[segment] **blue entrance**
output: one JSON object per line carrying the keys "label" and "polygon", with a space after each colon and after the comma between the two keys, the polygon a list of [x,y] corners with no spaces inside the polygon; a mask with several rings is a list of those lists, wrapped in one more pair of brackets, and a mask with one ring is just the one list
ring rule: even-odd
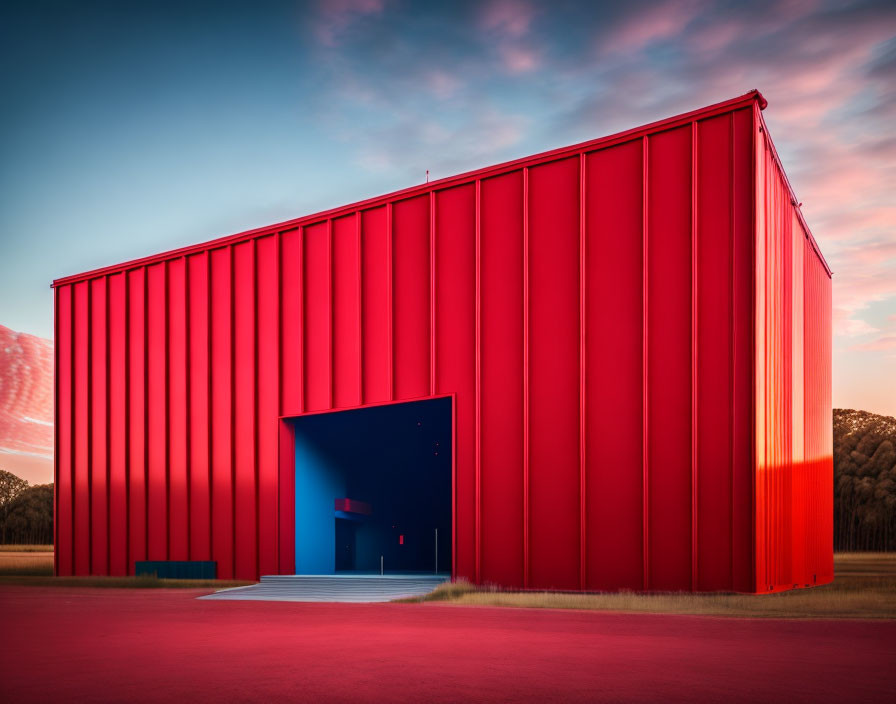
{"label": "blue entrance", "polygon": [[291,420],[295,435],[295,490],[296,574],[330,574],[340,571],[380,571],[381,559],[385,572],[451,572],[452,400],[448,397],[297,417]]}

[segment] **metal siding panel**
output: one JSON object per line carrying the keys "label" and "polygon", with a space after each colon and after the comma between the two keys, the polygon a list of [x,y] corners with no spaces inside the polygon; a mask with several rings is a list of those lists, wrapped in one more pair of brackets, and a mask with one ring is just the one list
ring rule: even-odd
{"label": "metal siding panel", "polygon": [[475,465],[475,186],[472,184],[436,193],[435,256],[436,315],[438,322],[436,329],[436,393],[454,393],[455,445],[453,460],[455,469],[455,538],[452,555],[457,562],[457,574],[474,578]]}
{"label": "metal siding panel", "polygon": [[302,233],[298,229],[281,234],[281,265],[282,289],[280,294],[281,304],[282,345],[281,413],[287,415],[292,415],[301,412],[303,399],[302,382],[303,356],[302,331],[303,322],[302,271]]}
{"label": "metal siding panel", "polygon": [[74,397],[73,390],[74,363],[73,352],[73,285],[68,285],[57,288],[56,305],[56,330],[55,348],[57,356],[56,390],[57,408],[57,420],[56,435],[58,451],[56,457],[56,540],[55,551],[57,576],[68,576],[73,574],[73,507],[74,501],[73,488],[74,484],[73,443],[76,416],[73,412]]}
{"label": "metal siding panel", "polygon": [[821,513],[815,528],[821,544],[818,568],[820,579],[823,574],[825,583],[831,581],[834,575],[833,558],[833,468],[832,387],[832,287],[831,280],[824,268],[823,262],[813,257],[813,261],[816,277],[819,282],[818,295],[819,314],[816,328],[819,339],[818,369],[814,381],[819,387],[819,399],[816,406],[818,414],[816,422],[821,444],[818,465],[818,478],[817,495]]}
{"label": "metal siding panel", "polygon": [[804,235],[794,212],[791,218],[791,302],[792,308],[791,323],[791,362],[792,376],[791,380],[792,420],[791,436],[792,458],[794,463],[801,463],[805,460],[804,395],[804,302],[806,246]]}
{"label": "metal siding panel", "polygon": [[815,476],[815,495],[818,514],[814,516],[813,533],[817,542],[819,552],[813,566],[817,573],[817,582],[822,583],[830,582],[834,576],[833,553],[833,451],[832,395],[832,282],[823,262],[816,256],[811,256],[813,276],[817,286],[814,290],[813,307],[817,306],[810,325],[817,340],[814,347],[818,354],[812,360],[810,382],[816,390],[813,412],[813,431],[817,436],[819,444],[811,458]]}
{"label": "metal siding panel", "polygon": [[481,182],[480,202],[480,351],[481,397],[480,426],[485,431],[480,433],[482,544],[482,580],[513,586],[523,586],[523,418],[523,257],[522,242],[523,220],[523,180],[521,170]]}
{"label": "metal siding panel", "polygon": [[754,586],[753,541],[753,442],[753,319],[752,315],[753,269],[753,218],[754,212],[752,151],[753,139],[753,118],[751,110],[741,110],[733,113],[733,153],[732,176],[733,182],[734,256],[732,280],[733,293],[732,342],[734,368],[732,458],[733,493],[732,514],[732,534],[733,588],[739,591],[752,591]]}
{"label": "metal siding panel", "polygon": [[765,230],[758,235],[764,242],[765,257],[764,274],[761,284],[765,306],[763,327],[765,342],[763,352],[765,360],[765,379],[760,391],[761,396],[757,404],[763,407],[763,431],[765,442],[763,461],[757,466],[757,473],[763,485],[764,501],[758,509],[765,536],[764,561],[760,575],[763,584],[762,591],[774,591],[778,580],[778,524],[780,492],[780,442],[777,432],[781,425],[778,415],[780,408],[776,394],[778,387],[778,368],[780,336],[779,298],[774,295],[779,274],[777,267],[779,255],[775,234],[777,230],[777,195],[773,175],[769,173],[767,155],[763,145],[760,155],[761,167],[764,173],[763,186]]}
{"label": "metal siding panel", "polygon": [[[821,428],[830,427],[830,406],[808,392],[819,376],[826,377],[821,385],[823,393],[830,394],[830,376],[817,374],[811,363],[813,344],[830,345],[830,322],[817,339],[812,331],[816,328],[814,302],[809,270],[821,270],[829,286],[830,279],[803,228],[800,216],[762,124],[757,130],[757,157],[759,204],[756,237],[762,248],[764,270],[757,277],[757,327],[756,356],[764,368],[756,381],[757,443],[764,451],[757,459],[757,591],[774,591],[832,580],[831,504],[832,488],[830,479],[819,479],[820,472],[827,472],[809,459],[809,416],[824,408]],[[817,502],[827,505],[816,514],[812,509],[816,499],[812,485],[818,486]],[[821,541],[826,545],[814,557],[810,546]],[[818,462],[830,463],[830,453]]]}
{"label": "metal siding panel", "polygon": [[819,484],[816,464],[813,460],[813,449],[817,445],[812,410],[813,403],[817,403],[813,391],[814,371],[812,361],[817,355],[817,351],[812,347],[817,343],[812,329],[815,325],[813,319],[816,282],[813,261],[814,256],[807,241],[803,242],[804,274],[802,295],[803,317],[803,357],[800,361],[803,366],[803,424],[804,434],[803,443],[805,474],[805,486],[808,493],[806,511],[806,576],[813,581],[817,580],[817,568],[820,556],[818,536],[816,534],[817,524],[822,518],[819,512],[817,490]]}
{"label": "metal siding panel", "polygon": [[[753,403],[754,421],[753,436],[754,448],[753,471],[754,493],[753,509],[754,553],[754,591],[765,592],[768,585],[766,570],[768,539],[765,516],[767,503],[767,476],[764,468],[767,462],[767,449],[768,437],[766,423],[765,390],[768,372],[766,331],[767,309],[766,287],[767,251],[765,231],[767,218],[766,174],[761,143],[762,137],[754,120],[752,158],[755,183],[754,187],[755,217],[753,238],[754,246],[753,257],[754,267],[753,272],[754,356]],[[754,110],[754,116],[759,113]]]}
{"label": "metal siding panel", "polygon": [[[473,452],[474,527],[474,577],[477,581],[482,579],[482,378],[482,204],[482,182],[477,180],[474,184],[474,345],[474,447]],[[457,473],[455,468],[452,484],[453,495],[452,512],[453,533],[452,573],[457,574]],[[452,425],[456,428],[457,414],[456,403],[452,410]]]}
{"label": "metal siding panel", "polygon": [[91,543],[90,574],[108,575],[108,562],[107,459],[107,333],[106,278],[100,278],[90,281],[90,362],[89,375],[90,413],[89,417],[90,449],[89,453],[90,463],[89,479],[90,485]]}
{"label": "metal siding panel", "polygon": [[[281,415],[294,415],[300,411],[302,395],[301,381],[302,359],[302,252],[301,231],[294,230],[282,233],[280,245],[280,314],[281,352],[280,369]],[[280,422],[278,427],[279,509],[279,573],[284,574],[295,572],[294,473],[294,449],[292,445],[292,431],[286,423]]]}
{"label": "metal siding panel", "polygon": [[778,374],[774,393],[778,422],[776,433],[778,439],[779,455],[776,471],[778,484],[775,519],[778,530],[776,541],[778,573],[774,583],[776,587],[790,587],[794,584],[792,543],[793,525],[792,502],[793,479],[792,432],[793,415],[792,410],[792,357],[791,353],[792,335],[792,256],[791,213],[788,205],[789,195],[780,179],[775,180],[777,202],[775,244],[779,254],[776,260],[777,280],[773,282],[777,293],[776,320],[779,336],[775,357]]}
{"label": "metal siding panel", "polygon": [[332,403],[332,370],[331,347],[332,322],[331,311],[331,288],[330,233],[328,223],[318,223],[304,229],[303,274],[304,290],[303,294],[304,308],[303,327],[304,349],[304,367],[303,384],[305,392],[304,411],[322,410],[330,408]]}
{"label": "metal siding panel", "polygon": [[396,202],[393,211],[393,365],[392,369],[395,400],[426,396],[429,392],[430,381],[429,230],[429,198],[422,196],[417,198]]}
{"label": "metal siding panel", "polygon": [[59,290],[54,288],[52,292],[53,298],[53,419],[53,502],[51,530],[53,534],[52,543],[56,548],[53,552],[53,576],[59,576],[59,547],[61,543],[59,533],[59,459],[60,454],[59,437],[60,418],[59,413],[59,386],[57,380],[59,376],[59,351],[58,347],[59,333]]}
{"label": "metal siding panel", "polygon": [[257,239],[256,263],[257,291],[257,346],[258,364],[257,385],[258,401],[257,412],[258,542],[257,546],[259,574],[276,574],[278,570],[278,476],[279,410],[278,406],[279,362],[278,356],[279,342],[279,286],[277,272],[277,243],[274,237]]}
{"label": "metal siding panel", "polygon": [[686,589],[691,583],[691,316],[691,129],[684,127],[650,137],[648,164],[648,316],[647,325],[648,519],[649,531],[647,540],[649,572],[646,587],[652,589]]}
{"label": "metal siding panel", "polygon": [[363,399],[365,403],[391,400],[391,254],[386,207],[362,212],[362,283]]}
{"label": "metal siding panel", "polygon": [[109,520],[109,575],[123,576],[128,574],[128,486],[127,463],[127,381],[126,377],[127,349],[126,329],[127,321],[126,273],[111,275],[108,280],[109,334],[109,426],[109,500],[108,504]]}
{"label": "metal siding panel", "polygon": [[148,463],[147,468],[148,494],[147,522],[148,523],[148,560],[168,560],[168,424],[167,303],[167,261],[147,268],[148,288],[147,297],[147,337],[146,342],[148,358],[147,374],[148,382],[147,412],[148,420]]}
{"label": "metal siding panel", "polygon": [[733,319],[731,305],[732,175],[730,114],[698,123],[697,240],[697,327],[696,332],[698,372],[696,401],[697,437],[696,451],[698,476],[696,538],[697,590],[716,590],[731,589],[731,481],[732,355],[730,329]]}
{"label": "metal siding panel", "polygon": [[806,557],[808,486],[806,482],[806,467],[804,447],[804,339],[804,286],[805,238],[794,211],[791,215],[791,284],[790,288],[791,310],[791,383],[790,387],[791,401],[791,435],[790,439],[792,468],[791,514],[792,518],[791,543],[793,582],[802,586],[811,584],[811,577],[807,577],[807,564]]}
{"label": "metal siding panel", "polygon": [[[820,386],[818,376],[819,339],[818,300],[819,291],[817,274],[819,266],[815,261],[808,242],[804,242],[805,258],[803,302],[804,320],[804,345],[803,349],[804,381],[804,447],[806,467],[806,484],[810,501],[806,511],[807,521],[806,537],[807,541],[806,573],[816,583],[820,572],[824,574],[821,545],[823,540],[818,527],[825,523],[825,517],[821,512],[821,506],[826,504],[819,491],[822,484],[820,480],[820,458],[824,458],[824,449],[821,445],[817,417],[823,414],[823,407],[817,391]],[[832,538],[833,530],[829,534]]]}
{"label": "metal siding panel", "polygon": [[256,354],[257,332],[255,314],[256,283],[255,274],[255,241],[233,246],[233,278],[236,294],[234,298],[234,408],[235,412],[234,441],[235,464],[234,491],[235,576],[240,579],[253,579],[257,574],[257,531],[256,510],[257,485],[256,382],[258,373]]}
{"label": "metal siding panel", "polygon": [[128,282],[128,455],[129,497],[129,551],[128,574],[134,574],[134,561],[146,559],[147,534],[146,529],[146,488],[147,484],[146,469],[147,442],[146,437],[146,388],[147,384],[146,367],[146,269],[138,269],[127,273]]}
{"label": "metal siding panel", "polygon": [[780,262],[782,294],[780,298],[782,305],[780,322],[782,342],[778,360],[781,370],[779,385],[782,424],[779,429],[783,452],[781,480],[783,485],[778,517],[783,518],[783,528],[780,540],[783,563],[779,584],[786,587],[795,586],[793,539],[795,517],[793,513],[794,463],[792,440],[793,436],[792,365],[793,323],[792,278],[793,274],[792,257],[792,213],[788,205],[790,198],[783,183],[779,181],[780,205],[781,209],[780,218],[779,245],[783,250]]}
{"label": "metal siding panel", "polygon": [[579,386],[578,353],[579,343],[578,246],[579,242],[578,159],[569,159],[539,166],[530,170],[529,208],[530,412],[530,442],[529,479],[530,587],[576,589],[579,585],[579,495],[578,412]]}
{"label": "metal siding panel", "polygon": [[224,248],[211,251],[211,313],[212,357],[211,361],[212,383],[211,394],[212,452],[212,558],[218,562],[218,578],[234,578],[233,550],[233,481],[232,477],[233,449],[232,419],[233,415],[232,358],[232,277],[230,248]]}
{"label": "metal siding panel", "polygon": [[89,281],[74,285],[74,351],[74,404],[75,422],[73,428],[74,441],[73,446],[74,467],[73,478],[74,548],[74,574],[81,576],[90,574],[91,525],[90,520],[90,467],[89,444],[90,433],[89,362],[90,317],[89,302]]}
{"label": "metal siding panel", "polygon": [[644,135],[641,140],[642,144],[642,263],[641,277],[642,281],[642,352],[641,356],[642,366],[642,435],[641,439],[642,461],[642,547],[641,551],[642,563],[642,584],[644,589],[649,588],[649,547],[650,525],[649,496],[649,370],[648,361],[649,347],[648,343],[649,325],[649,230],[650,226],[649,211],[649,148],[650,144],[648,136]]}
{"label": "metal siding panel", "polygon": [[586,404],[587,360],[586,338],[587,334],[586,284],[588,275],[587,266],[587,171],[586,154],[579,154],[579,283],[579,442],[579,559],[579,589],[585,589],[587,577],[587,475],[587,408]]}
{"label": "metal siding panel", "polygon": [[188,413],[187,316],[186,265],[184,258],[170,261],[168,268],[168,393],[169,481],[168,500],[169,560],[189,560],[189,466]]}
{"label": "metal siding panel", "polygon": [[806,240],[805,267],[806,281],[804,311],[805,315],[804,378],[805,403],[804,407],[806,472],[807,530],[806,578],[812,583],[824,584],[833,580],[833,484],[831,382],[831,280],[810,244]]}
{"label": "metal siding panel", "polygon": [[523,414],[522,431],[522,477],[523,499],[522,511],[523,515],[522,527],[523,557],[523,587],[529,587],[531,575],[530,564],[530,485],[529,481],[530,463],[530,385],[530,300],[529,296],[530,284],[529,262],[530,254],[529,173],[529,167],[522,169],[522,200],[523,236],[522,251],[523,265],[522,308],[523,312],[522,331],[522,410]]}
{"label": "metal siding panel", "polygon": [[333,403],[335,407],[353,407],[361,404],[361,366],[360,275],[360,242],[358,236],[358,218],[354,215],[333,221],[333,352],[334,398]]}
{"label": "metal siding panel", "polygon": [[[767,194],[767,222],[770,228],[766,233],[766,278],[764,283],[766,290],[767,314],[767,375],[765,393],[767,447],[765,471],[768,486],[766,513],[767,529],[769,537],[766,570],[766,581],[772,590],[778,585],[780,552],[778,548],[780,540],[779,528],[780,508],[780,469],[782,464],[780,434],[782,423],[779,415],[781,406],[778,394],[780,387],[780,371],[779,367],[781,338],[780,298],[775,295],[780,280],[779,261],[780,257],[779,246],[776,236],[778,229],[777,217],[778,211],[776,184],[769,173],[766,184]],[[767,153],[764,157],[768,171]]]}
{"label": "metal siding panel", "polygon": [[279,440],[278,445],[278,456],[280,480],[279,567],[279,574],[290,574],[295,572],[295,497],[294,493],[295,471],[295,458],[294,435],[293,430],[287,422],[280,421],[278,427]]}
{"label": "metal siding panel", "polygon": [[[437,298],[436,287],[436,193],[432,191],[428,194],[429,206],[429,239],[428,243],[429,261],[429,309],[430,343],[429,395],[435,395],[437,382],[436,375],[436,355],[437,351],[436,330],[436,302]],[[452,416],[454,412],[452,403]]]}
{"label": "metal siding panel", "polygon": [[188,256],[187,263],[189,287],[188,305],[189,391],[188,427],[189,439],[189,488],[189,533],[190,537],[189,554],[191,560],[208,560],[211,556],[211,521],[210,464],[211,420],[209,398],[211,382],[210,368],[209,297],[209,253]]}
{"label": "metal siding panel", "polygon": [[587,589],[640,589],[642,585],[642,383],[642,149],[640,140],[589,154],[586,160],[586,250],[588,275],[586,281],[586,486],[587,522],[586,529],[587,563],[586,584]]}

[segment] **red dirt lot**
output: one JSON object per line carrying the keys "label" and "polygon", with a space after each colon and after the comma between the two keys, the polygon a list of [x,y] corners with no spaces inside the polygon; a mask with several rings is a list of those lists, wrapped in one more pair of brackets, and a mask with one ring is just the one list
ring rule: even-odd
{"label": "red dirt lot", "polygon": [[896,621],[780,621],[416,604],[308,604],[195,600],[202,590],[51,588],[5,586],[0,591],[0,700],[9,702],[54,701],[156,701],[225,702],[279,700],[379,702],[486,701],[896,701],[896,677],[889,665],[896,661]]}

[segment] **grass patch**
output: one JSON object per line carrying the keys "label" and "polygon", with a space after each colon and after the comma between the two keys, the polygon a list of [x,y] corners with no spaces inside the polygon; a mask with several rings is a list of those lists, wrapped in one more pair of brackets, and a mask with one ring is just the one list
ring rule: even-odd
{"label": "grass patch", "polygon": [[526,608],[574,609],[651,613],[705,615],[727,617],[812,619],[819,618],[896,619],[896,553],[859,553],[835,556],[835,581],[829,585],[765,595],[726,593],[695,594],[684,592],[673,592],[644,594],[628,591],[608,593],[581,593],[510,591],[488,586],[478,587],[464,581],[444,584],[425,597],[400,600],[404,602],[439,602],[463,605],[498,606]]}
{"label": "grass patch", "polygon": [[54,553],[54,545],[28,545],[6,544],[0,544],[0,553],[11,552],[25,552]]}
{"label": "grass patch", "polygon": [[0,576],[52,576],[54,572],[54,553],[41,551],[0,551]]}
{"label": "grass patch", "polygon": [[176,588],[199,589],[221,589],[256,584],[251,581],[227,580],[207,580],[161,579],[152,576],[126,577],[65,577],[13,575],[0,575],[0,585],[67,587],[133,588]]}
{"label": "grass patch", "polygon": [[896,577],[896,553],[889,553],[857,552],[855,553],[836,553],[835,558],[835,576],[889,576]]}
{"label": "grass patch", "polygon": [[452,582],[446,582],[440,585],[433,591],[422,597],[412,597],[395,600],[399,602],[410,603],[424,601],[459,601],[468,595],[480,593],[497,593],[496,590],[483,587],[477,587],[466,580],[462,579]]}
{"label": "grass patch", "polygon": [[[95,576],[87,577],[54,577],[54,553],[42,550],[24,551],[0,550],[0,585],[84,587],[129,588],[189,588],[220,589],[254,584],[254,581],[228,580],[198,580],[160,579],[154,576],[108,577]],[[20,548],[24,546],[6,546]],[[44,546],[27,546],[40,548]]]}

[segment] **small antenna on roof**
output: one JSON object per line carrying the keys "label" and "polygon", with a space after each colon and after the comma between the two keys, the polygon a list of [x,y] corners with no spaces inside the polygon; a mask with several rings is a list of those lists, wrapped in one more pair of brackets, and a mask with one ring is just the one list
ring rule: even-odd
{"label": "small antenna on roof", "polygon": [[430,182],[429,181],[429,171],[427,168],[426,173],[426,183]]}

